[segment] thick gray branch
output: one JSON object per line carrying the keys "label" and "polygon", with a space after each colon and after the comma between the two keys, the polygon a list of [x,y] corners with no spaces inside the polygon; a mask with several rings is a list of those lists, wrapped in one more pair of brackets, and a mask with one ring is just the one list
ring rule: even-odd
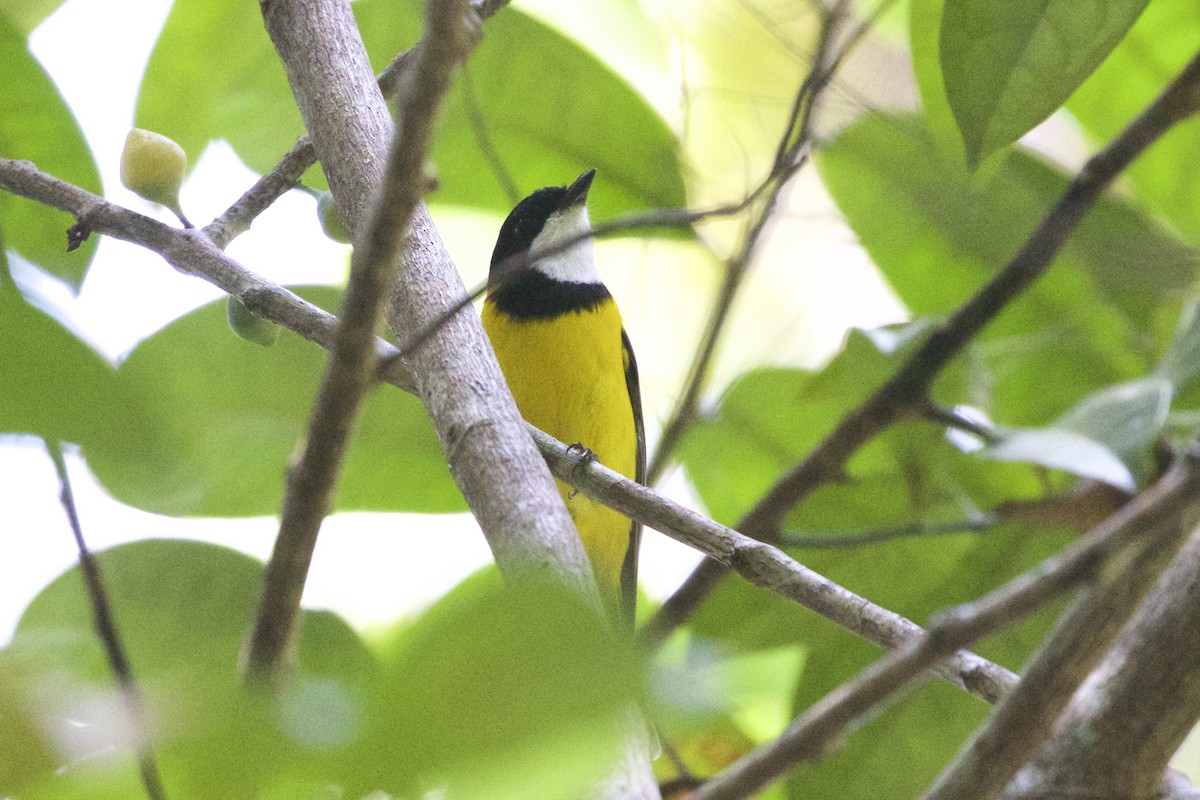
{"label": "thick gray branch", "polygon": [[1051,733],[1057,720],[1076,690],[1104,655],[1127,620],[1176,553],[1200,517],[1200,457],[1189,452],[1154,489],[1163,494],[1154,504],[1155,513],[1142,522],[1139,539],[1118,558],[1111,559],[1094,582],[1080,591],[1024,669],[1020,683],[996,709],[924,796],[922,800],[989,800],[996,797]]}
{"label": "thick gray branch", "polygon": [[248,648],[247,673],[249,680],[260,684],[279,674],[299,610],[302,592],[323,518],[327,515],[361,402],[372,382],[376,361],[373,351],[374,333],[381,323],[387,291],[394,278],[402,233],[425,188],[424,164],[438,107],[450,84],[451,72],[467,49],[463,28],[466,0],[452,2],[431,4],[425,41],[412,89],[400,103],[402,124],[392,141],[384,176],[360,230],[360,244],[354,252],[335,343],[313,409],[300,460],[289,470],[278,535],[264,575],[264,587]]}
{"label": "thick gray branch", "polygon": [[1063,792],[1123,800],[1150,800],[1163,791],[1164,774],[1169,760],[1200,717],[1200,577],[1200,534],[1194,532],[1103,660],[1082,685],[1031,766],[1023,771],[1005,797],[1023,800],[1061,796]]}

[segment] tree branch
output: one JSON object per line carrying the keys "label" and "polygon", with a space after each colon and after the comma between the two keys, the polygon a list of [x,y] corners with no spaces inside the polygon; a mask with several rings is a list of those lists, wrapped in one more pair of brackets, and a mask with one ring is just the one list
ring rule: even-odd
{"label": "tree branch", "polygon": [[[752,751],[695,793],[696,800],[733,800],[754,795],[802,761],[820,758],[844,736],[851,725],[891,698],[945,656],[1032,613],[1062,593],[1101,574],[1118,574],[1126,560],[1119,557],[1135,541],[1134,550],[1147,548],[1148,538],[1161,538],[1165,549],[1183,516],[1200,515],[1200,501],[1194,497],[1200,485],[1200,458],[1189,454],[1158,483],[1117,514],[1060,553],[976,601],[939,614],[931,620],[927,633],[888,654],[816,703],[790,725],[779,738]],[[1013,703],[1005,697],[1003,708]],[[1012,694],[1023,691],[1023,682]]]}
{"label": "tree branch", "polygon": [[[427,36],[416,68],[412,91],[401,100],[398,126],[377,195],[371,205],[363,210],[347,288],[342,302],[339,325],[329,363],[318,392],[300,460],[288,472],[279,533],[264,573],[264,586],[247,651],[247,681],[262,685],[279,676],[300,606],[301,597],[320,527],[331,506],[333,493],[361,402],[373,380],[375,331],[381,323],[387,291],[394,278],[403,232],[425,190],[424,162],[429,149],[433,122],[450,82],[451,72],[467,50],[463,29],[466,1],[428,4]],[[316,108],[311,113],[327,113]]]}
{"label": "tree branch", "polygon": [[[756,538],[769,540],[777,534],[783,517],[817,488],[840,477],[850,458],[866,443],[922,406],[930,385],[946,365],[1011,302],[1044,273],[1072,231],[1114,178],[1171,127],[1200,110],[1200,56],[1194,58],[1166,89],[1106,147],[1090,159],[1012,260],[949,318],[933,330],[889,380],[848,416],[799,464],[781,478],[739,522],[737,528]],[[711,561],[704,561],[646,624],[644,634],[649,641],[661,643],[708,595],[728,570]]]}
{"label": "tree branch", "polygon": [[[554,474],[602,504],[694,548],[735,571],[754,584],[788,597],[861,637],[887,649],[900,648],[922,639],[926,633],[918,624],[877,605],[796,562],[774,546],[755,540],[678,504],[563,445],[541,431],[530,428]],[[994,702],[1015,684],[1017,677],[1004,668],[966,651],[955,654],[937,668],[937,674],[960,688]]]}
{"label": "tree branch", "polygon": [[60,483],[60,499],[76,544],[83,583],[91,606],[95,629],[120,689],[122,697],[138,738],[136,745],[139,776],[149,800],[167,800],[150,741],[142,696],[121,640],[98,563],[88,547],[83,534],[60,442],[46,440],[44,444],[53,463]]}
{"label": "tree branch", "polygon": [[1049,735],[1065,706],[1104,654],[1145,595],[1171,561],[1200,518],[1200,452],[1192,450],[1154,487],[1129,503],[1115,516],[1124,519],[1141,507],[1148,513],[1136,530],[1138,539],[1118,557],[1110,560],[1091,583],[1077,595],[1025,667],[1021,681],[966,744],[921,800],[989,800],[996,796]]}
{"label": "tree branch", "polygon": [[1194,532],[1099,665],[1082,684],[1033,762],[1020,773],[1003,796],[1012,800],[1031,800],[1071,794],[1127,800],[1152,800],[1164,790],[1164,776],[1170,757],[1176,752],[1200,716],[1200,650],[1195,645],[1200,636],[1200,532]]}

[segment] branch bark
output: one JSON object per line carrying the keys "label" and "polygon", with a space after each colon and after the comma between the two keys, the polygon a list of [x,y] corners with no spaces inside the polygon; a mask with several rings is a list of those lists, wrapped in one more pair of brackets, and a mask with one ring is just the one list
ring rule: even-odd
{"label": "branch bark", "polygon": [[[433,122],[455,67],[467,50],[464,27],[467,0],[429,4],[427,32],[411,90],[399,105],[401,122],[392,142],[382,181],[369,208],[364,209],[347,289],[341,306],[340,323],[329,363],[316,399],[299,463],[289,470],[279,533],[264,574],[264,587],[247,651],[246,676],[251,683],[264,684],[279,676],[299,610],[301,596],[322,521],[328,513],[357,412],[372,381],[376,361],[372,349],[388,288],[393,281],[402,233],[425,190],[424,160],[429,149]],[[309,114],[331,113],[317,100]]]}
{"label": "branch bark", "polygon": [[[1200,519],[1200,455],[1195,451],[1187,453],[1157,486],[1167,488],[1166,496],[1155,504],[1156,513],[1142,522],[1137,542],[1120,558],[1111,559],[1092,584],[1081,590],[1026,666],[1021,680],[924,795],[921,800],[989,800],[996,797],[1051,733],[1057,720],[1076,690],[1104,655],[1115,638]],[[1120,515],[1141,504],[1148,491],[1124,508]]]}
{"label": "branch bark", "polygon": [[1165,773],[1169,761],[1200,717],[1200,636],[1200,532],[1194,532],[1099,665],[1083,683],[1033,762],[1020,773],[1005,793],[1006,800],[1047,800],[1068,792],[1073,796],[1110,798],[1114,800],[1151,800],[1167,790]]}

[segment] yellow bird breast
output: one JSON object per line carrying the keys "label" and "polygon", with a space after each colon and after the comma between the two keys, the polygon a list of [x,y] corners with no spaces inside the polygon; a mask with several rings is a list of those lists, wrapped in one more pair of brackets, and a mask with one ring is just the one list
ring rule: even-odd
{"label": "yellow bird breast", "polygon": [[[622,340],[622,323],[616,304],[610,298],[590,310],[568,312],[557,317],[541,319],[517,319],[497,310],[490,300],[483,305],[483,323],[523,418],[566,444],[578,443],[592,450],[602,464],[636,480],[637,439],[632,406],[626,382]],[[589,556],[605,605],[612,610],[620,607],[620,570],[630,543],[630,520],[594,502],[559,481],[559,488]]]}

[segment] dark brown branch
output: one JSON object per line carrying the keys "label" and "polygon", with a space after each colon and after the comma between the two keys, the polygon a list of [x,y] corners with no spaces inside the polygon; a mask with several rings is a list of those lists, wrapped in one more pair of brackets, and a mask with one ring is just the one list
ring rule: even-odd
{"label": "dark brown branch", "polygon": [[[848,461],[867,442],[921,407],[931,384],[945,366],[993,319],[1045,272],[1072,231],[1109,185],[1131,162],[1173,126],[1200,109],[1200,57],[1193,60],[1162,94],[1104,148],[1089,160],[1049,213],[1010,262],[920,344],[897,372],[860,406],[849,414],[800,464],[784,475],[736,526],[749,535],[768,540],[777,535],[782,517],[819,487],[841,476]],[[649,641],[662,642],[703,600],[729,571],[707,560],[692,573],[646,625],[645,636]]]}
{"label": "dark brown branch", "polygon": [[396,130],[378,194],[361,223],[331,358],[317,396],[300,460],[288,473],[279,533],[264,574],[264,586],[247,654],[246,673],[250,683],[268,683],[279,674],[300,607],[300,599],[320,527],[331,506],[333,493],[361,402],[373,381],[375,332],[383,321],[385,303],[396,272],[405,229],[426,188],[424,162],[430,147],[433,122],[450,82],[452,70],[465,54],[464,20],[467,2],[428,3],[427,34],[416,68],[412,91],[402,98]]}
{"label": "dark brown branch", "polygon": [[[1181,520],[1200,515],[1200,502],[1195,495],[1200,487],[1200,457],[1189,453],[1161,481],[1085,537],[1000,588],[975,601],[935,616],[931,621],[927,633],[887,655],[826,696],[794,721],[779,738],[754,750],[696,792],[696,800],[733,800],[753,795],[803,761],[820,758],[845,735],[852,724],[888,700],[947,655],[1025,617],[1069,589],[1093,579],[1106,584],[1105,576],[1119,575],[1129,559],[1127,550],[1171,550],[1171,542],[1178,543]],[[1002,703],[1005,708],[1015,705],[1014,697],[1025,690],[1022,682]],[[1093,587],[1084,592],[1090,598],[1096,591]]]}
{"label": "dark brown branch", "polygon": [[54,465],[60,484],[60,501],[68,520],[77,548],[82,579],[91,607],[95,629],[117,683],[137,737],[136,747],[139,776],[149,800],[166,800],[166,795],[151,746],[143,700],[120,636],[99,565],[87,545],[83,534],[65,461],[60,443],[47,440],[45,446]]}

